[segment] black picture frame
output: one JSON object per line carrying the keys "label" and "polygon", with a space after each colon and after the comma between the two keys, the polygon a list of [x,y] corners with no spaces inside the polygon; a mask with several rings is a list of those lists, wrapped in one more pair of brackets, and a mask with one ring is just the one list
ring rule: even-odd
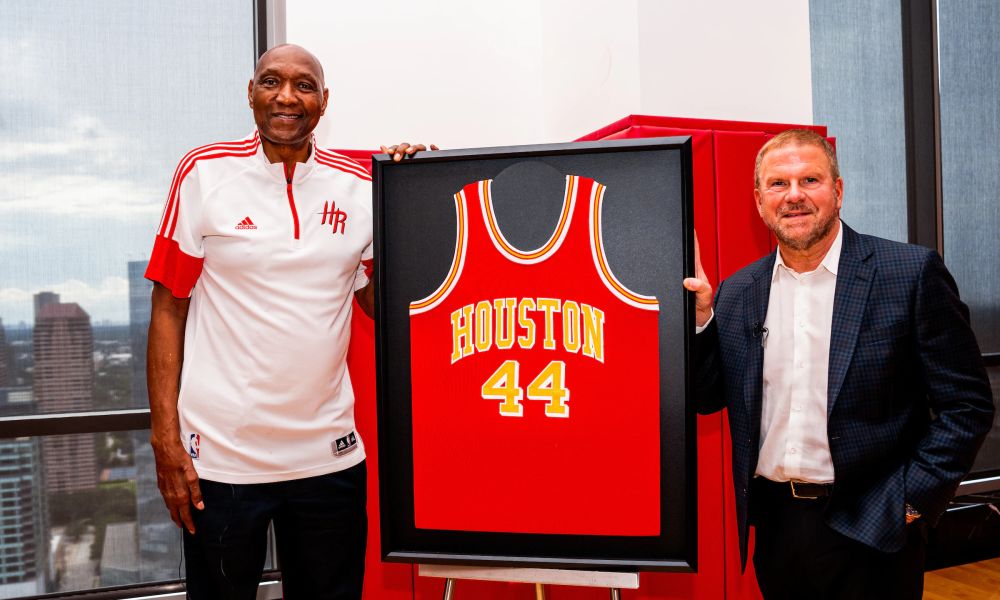
{"label": "black picture frame", "polygon": [[[396,163],[386,154],[373,156],[376,362],[382,557],[385,561],[558,568],[642,570],[689,572],[696,570],[697,530],[695,413],[686,400],[691,380],[689,361],[694,319],[693,300],[680,283],[693,272],[693,217],[691,140],[688,136],[426,152]],[[657,297],[661,307],[658,320],[660,356],[660,535],[647,537],[537,534],[417,529],[414,522],[409,320],[409,303],[434,291],[446,277],[455,251],[456,223],[454,194],[470,182],[494,178],[495,215],[505,237],[517,248],[536,248],[550,236],[559,214],[567,174],[584,175],[608,186],[602,215],[607,261],[618,279],[634,292]],[[606,489],[607,494],[628,493],[619,489]]]}

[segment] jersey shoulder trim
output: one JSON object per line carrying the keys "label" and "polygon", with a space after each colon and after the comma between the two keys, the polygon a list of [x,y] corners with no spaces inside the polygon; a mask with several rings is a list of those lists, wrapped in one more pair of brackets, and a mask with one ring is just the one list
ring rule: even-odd
{"label": "jersey shoulder trim", "polygon": [[659,303],[655,297],[642,295],[631,291],[621,283],[613,273],[608,264],[602,236],[602,210],[604,194],[607,187],[595,181],[591,191],[589,200],[591,208],[589,221],[591,249],[595,266],[602,281],[611,293],[627,304],[638,308],[655,311],[659,310]]}
{"label": "jersey shoulder trim", "polygon": [[461,275],[464,267],[468,238],[467,205],[465,191],[463,190],[454,195],[456,212],[456,244],[451,266],[448,275],[438,288],[432,294],[421,300],[410,302],[410,314],[414,315],[428,311],[439,305],[449,294],[455,286]]}
{"label": "jersey shoulder trim", "polygon": [[168,288],[176,298],[188,298],[201,273],[204,259],[200,257],[191,256],[182,251],[176,241],[157,235],[151,257],[144,275],[149,280],[158,282]]}
{"label": "jersey shoulder trim", "polygon": [[355,176],[361,179],[369,182],[372,180],[371,176],[365,168],[355,160],[343,155],[330,150],[316,147],[315,159],[317,163]]}
{"label": "jersey shoulder trim", "polygon": [[179,209],[179,191],[184,179],[199,161],[228,157],[248,157],[255,154],[260,144],[259,134],[256,130],[251,136],[245,139],[231,142],[223,142],[201,146],[187,153],[180,161],[175,171],[162,218],[158,230],[158,235],[167,237],[172,239],[177,224]]}
{"label": "jersey shoulder trim", "polygon": [[571,175],[566,177],[566,184],[564,200],[557,226],[548,241],[538,248],[530,251],[522,251],[514,247],[504,236],[498,225],[493,207],[491,194],[492,180],[486,180],[479,182],[482,211],[487,231],[494,245],[500,253],[511,261],[522,264],[535,264],[545,260],[555,253],[566,238],[575,205],[577,193],[577,177]]}

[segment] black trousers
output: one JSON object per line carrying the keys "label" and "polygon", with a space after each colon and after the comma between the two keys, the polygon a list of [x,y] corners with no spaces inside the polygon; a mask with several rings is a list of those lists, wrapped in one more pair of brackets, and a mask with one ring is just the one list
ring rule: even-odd
{"label": "black trousers", "polygon": [[364,572],[367,531],[366,500],[366,468],[363,462],[346,470],[326,475],[274,483],[233,485],[205,480],[199,481],[206,508],[193,511],[196,533],[191,535],[184,531],[184,549],[187,583],[187,597],[194,600],[255,600],[266,556],[268,524],[273,521],[284,596],[288,600],[355,600],[361,598]]}
{"label": "black trousers", "polygon": [[[907,526],[908,539],[905,547],[897,553],[885,553],[837,533],[826,525],[823,515],[828,499],[805,500],[792,498],[788,484],[780,485],[757,479],[754,483],[751,498],[751,520],[757,533],[753,560],[759,586],[765,600],[807,599],[819,600],[921,600],[923,587],[923,572],[927,535],[926,524],[919,520]],[[901,520],[904,507],[900,505]]]}

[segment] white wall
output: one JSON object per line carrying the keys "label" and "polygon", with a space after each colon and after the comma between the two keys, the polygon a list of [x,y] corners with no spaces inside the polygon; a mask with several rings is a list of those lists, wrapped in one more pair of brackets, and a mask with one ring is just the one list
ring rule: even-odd
{"label": "white wall", "polygon": [[740,0],[509,0],[505,2],[383,0],[377,3],[320,2],[311,0],[286,0],[286,41],[301,44],[316,53],[324,65],[332,102],[317,132],[323,144],[345,148],[368,148],[403,140],[433,142],[452,148],[567,141],[629,114],[654,114],[675,116],[808,123],[812,116],[807,1],[777,0],[751,3]]}
{"label": "white wall", "polygon": [[757,1],[735,0],[641,0],[639,17],[641,104],[642,113],[755,121],[804,124],[813,122],[808,0],[771,0]]}

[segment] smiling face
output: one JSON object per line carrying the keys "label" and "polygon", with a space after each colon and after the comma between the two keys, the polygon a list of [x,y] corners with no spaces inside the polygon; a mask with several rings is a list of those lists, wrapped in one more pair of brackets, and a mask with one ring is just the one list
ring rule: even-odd
{"label": "smiling face", "polygon": [[310,136],[326,109],[329,91],[325,88],[322,69],[317,59],[305,49],[292,45],[286,45],[271,49],[261,57],[248,88],[249,100],[262,141],[265,153],[272,162],[276,160],[278,150],[295,154],[304,154],[302,161],[308,155]]}
{"label": "smiling face", "polygon": [[759,183],[754,193],[759,213],[766,225],[774,232],[783,250],[802,253],[819,250],[825,253],[836,237],[843,192],[842,178],[834,178],[830,161],[822,147],[812,144],[791,143],[769,150],[762,158],[759,171]]}

